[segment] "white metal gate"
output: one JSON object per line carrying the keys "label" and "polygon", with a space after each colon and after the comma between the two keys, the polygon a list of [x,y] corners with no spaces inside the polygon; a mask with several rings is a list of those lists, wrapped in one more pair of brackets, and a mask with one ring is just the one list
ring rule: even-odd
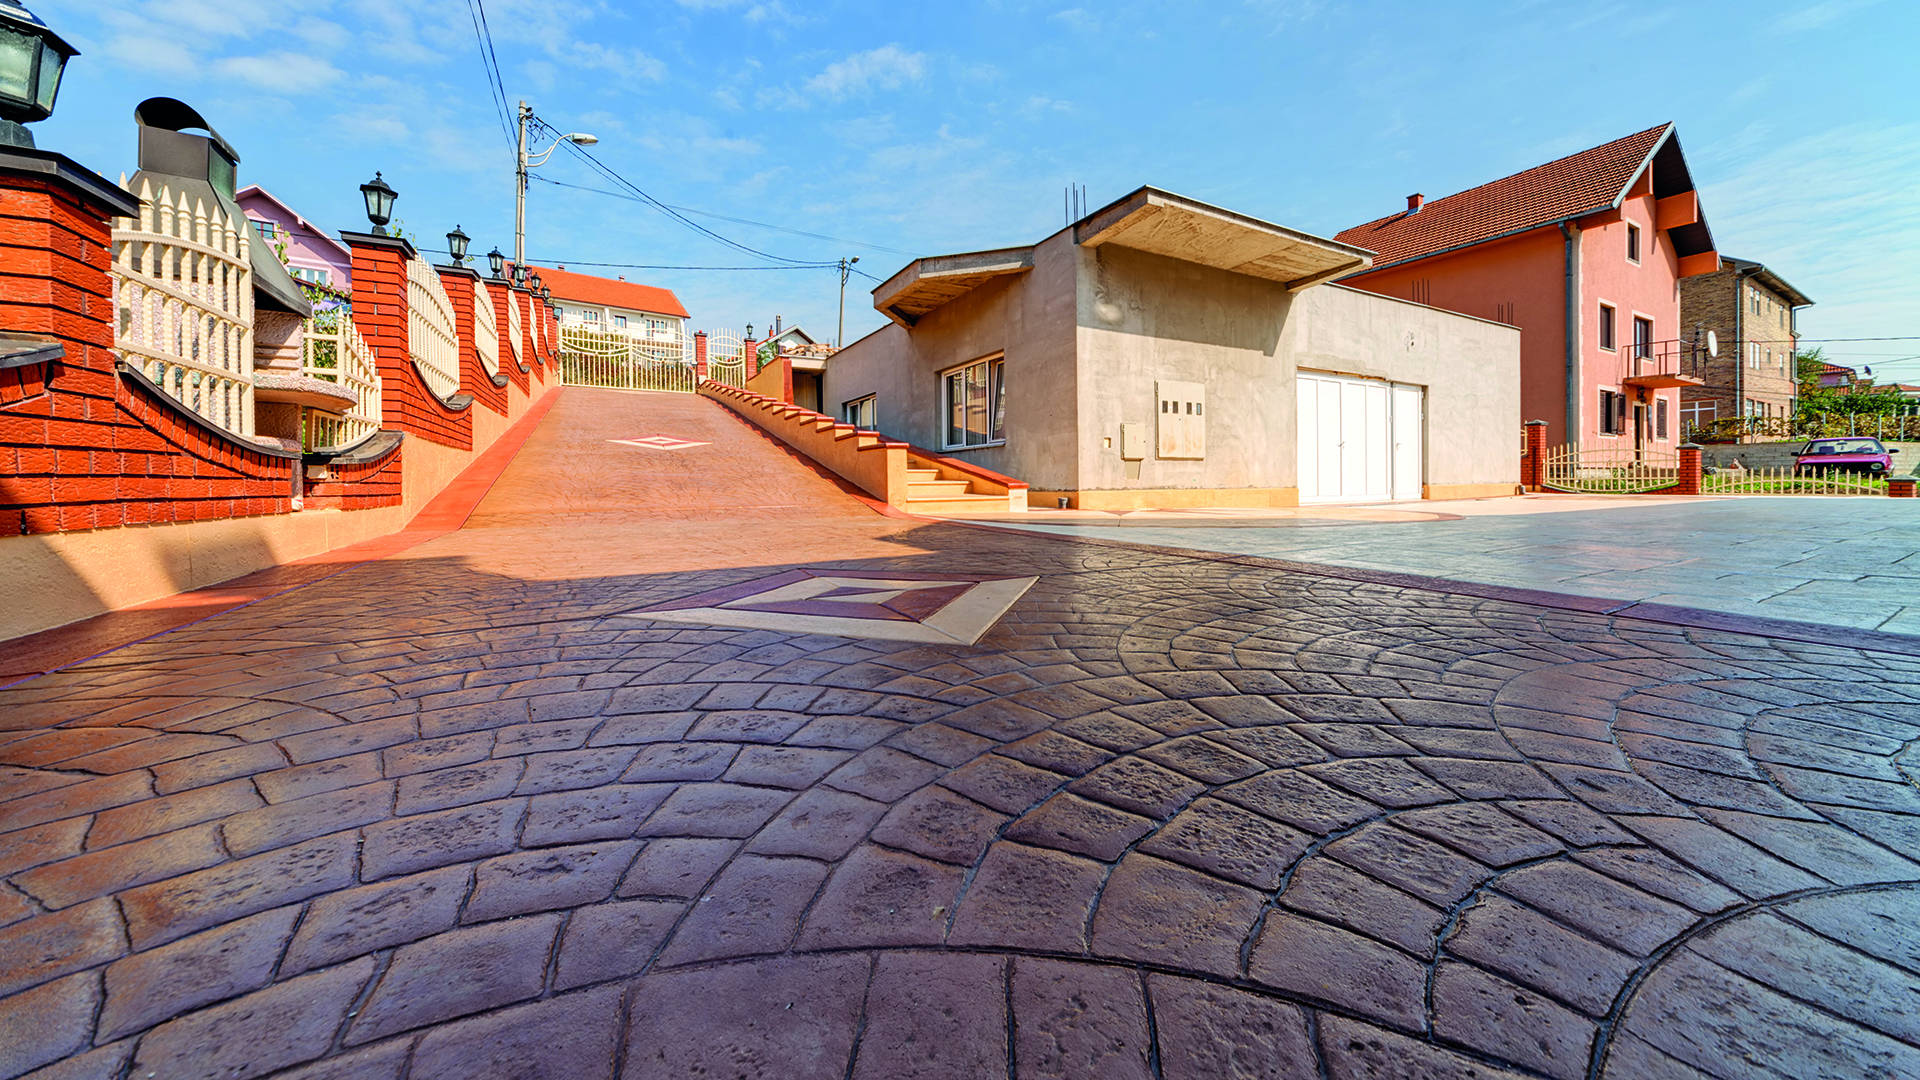
{"label": "white metal gate", "polygon": [[739,335],[725,331],[708,332],[707,342],[708,358],[708,379],[738,388],[744,388],[747,376],[745,359],[742,354],[742,340]]}
{"label": "white metal gate", "polygon": [[579,324],[562,325],[559,336],[561,373],[564,384],[622,389],[693,392],[697,386],[695,359],[688,341],[677,333],[670,339],[655,339]]}
{"label": "white metal gate", "polygon": [[1340,376],[1300,373],[1297,377],[1298,411],[1298,484],[1301,502],[1378,501],[1421,498],[1424,473],[1424,391],[1422,387]]}

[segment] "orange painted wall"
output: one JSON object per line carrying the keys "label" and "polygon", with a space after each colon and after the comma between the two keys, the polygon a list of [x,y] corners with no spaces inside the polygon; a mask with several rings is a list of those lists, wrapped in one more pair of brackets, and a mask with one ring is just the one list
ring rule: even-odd
{"label": "orange painted wall", "polygon": [[1341,280],[1342,284],[1521,327],[1521,419],[1548,421],[1550,442],[1563,442],[1565,406],[1564,285],[1564,251],[1558,229],[1541,229],[1434,258]]}
{"label": "orange painted wall", "polygon": [[[1615,213],[1598,214],[1581,222],[1579,315],[1582,388],[1579,405],[1580,431],[1570,436],[1566,422],[1565,273],[1564,241],[1558,227],[1547,227],[1447,254],[1345,279],[1341,283],[1521,327],[1522,418],[1547,421],[1549,443],[1603,443],[1616,437],[1599,433],[1599,389],[1619,389],[1631,352],[1634,315],[1652,318],[1656,343],[1679,338],[1678,259],[1666,237],[1653,229],[1654,201],[1645,177]],[[1680,420],[1678,390],[1649,392],[1645,402],[1650,416],[1658,398],[1668,401],[1668,440],[1655,446],[1677,446]],[[1615,352],[1599,348],[1599,305],[1603,300],[1616,307]],[[1641,261],[1637,265],[1626,260],[1626,223],[1641,226]]]}

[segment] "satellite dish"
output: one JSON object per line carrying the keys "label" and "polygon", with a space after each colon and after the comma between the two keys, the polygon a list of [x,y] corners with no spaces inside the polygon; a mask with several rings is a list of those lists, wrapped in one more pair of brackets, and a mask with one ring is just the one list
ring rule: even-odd
{"label": "satellite dish", "polygon": [[1706,332],[1706,349],[1710,358],[1717,358],[1718,354],[1718,345],[1717,334],[1710,330]]}

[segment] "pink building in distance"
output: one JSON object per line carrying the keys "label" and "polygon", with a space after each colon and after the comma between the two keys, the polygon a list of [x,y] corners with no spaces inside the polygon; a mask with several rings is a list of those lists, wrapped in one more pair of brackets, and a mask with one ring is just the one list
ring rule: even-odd
{"label": "pink building in distance", "polygon": [[285,240],[287,270],[296,280],[324,285],[344,293],[351,290],[351,252],[345,245],[309,222],[286,204],[258,185],[251,185],[236,192],[236,200],[254,226],[257,236],[276,248]]}

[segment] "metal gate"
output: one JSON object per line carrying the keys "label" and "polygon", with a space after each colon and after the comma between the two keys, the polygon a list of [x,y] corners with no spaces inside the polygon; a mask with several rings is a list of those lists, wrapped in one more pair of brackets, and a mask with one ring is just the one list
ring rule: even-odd
{"label": "metal gate", "polygon": [[1679,478],[1678,451],[1633,447],[1563,445],[1547,449],[1542,461],[1541,483],[1547,488],[1566,492],[1623,494],[1650,492],[1677,485]]}
{"label": "metal gate", "polygon": [[742,354],[742,340],[739,335],[725,331],[707,333],[707,378],[737,388],[744,388],[747,376],[745,360]]}
{"label": "metal gate", "polygon": [[650,339],[579,324],[561,326],[559,358],[562,381],[568,385],[693,393],[697,383],[694,357],[686,338]]}
{"label": "metal gate", "polygon": [[[690,393],[696,391],[699,375],[693,337],[678,335],[670,339],[651,339],[583,324],[563,324],[559,334],[560,368],[564,384],[619,389],[665,391]],[[722,331],[707,334],[707,379],[741,388],[747,379],[739,335]]]}

